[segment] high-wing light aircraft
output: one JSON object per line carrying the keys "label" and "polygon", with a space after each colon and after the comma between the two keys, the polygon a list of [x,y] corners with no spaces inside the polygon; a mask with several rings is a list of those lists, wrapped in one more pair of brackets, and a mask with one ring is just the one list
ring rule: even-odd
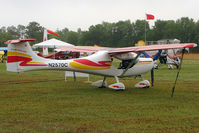
{"label": "high-wing light aircraft", "polygon": [[[141,75],[150,71],[153,70],[154,60],[151,58],[143,58],[139,57],[143,51],[160,50],[182,48],[193,47],[198,45],[193,43],[161,45],[154,45],[139,47],[110,48],[102,47],[64,47],[62,48],[69,51],[80,52],[96,52],[91,55],[86,57],[73,59],[63,60],[59,60],[47,59],[36,55],[32,50],[28,42],[30,41],[34,41],[34,39],[20,39],[18,40],[9,40],[5,42],[8,46],[7,63],[7,71],[16,72],[28,71],[35,70],[53,69],[79,72],[88,73],[104,76],[104,79],[92,84],[99,87],[103,87],[107,84],[105,83],[106,77],[115,77],[116,83],[109,85],[109,89],[110,88],[117,90],[125,90],[125,85],[119,81],[118,77],[136,76]],[[115,68],[112,63],[112,57],[122,60],[121,66],[119,68]],[[139,85],[143,85],[145,87],[149,87],[150,83],[146,80],[139,82]],[[152,81],[153,79],[153,71],[152,72]],[[173,93],[175,88],[173,87]],[[184,57],[182,56],[181,60]]]}

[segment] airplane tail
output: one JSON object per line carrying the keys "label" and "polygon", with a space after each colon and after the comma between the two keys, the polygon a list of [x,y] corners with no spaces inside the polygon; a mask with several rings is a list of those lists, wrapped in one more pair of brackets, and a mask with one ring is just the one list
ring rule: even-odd
{"label": "airplane tail", "polygon": [[[29,41],[34,41],[34,39],[21,39],[17,40],[11,40],[4,42],[7,44],[8,44],[7,62],[7,71],[14,72],[20,72],[24,71],[37,70],[47,67],[48,65],[48,64],[44,62],[46,62],[49,60],[38,56],[35,52],[33,52],[28,42]],[[38,67],[39,66],[41,67]]]}

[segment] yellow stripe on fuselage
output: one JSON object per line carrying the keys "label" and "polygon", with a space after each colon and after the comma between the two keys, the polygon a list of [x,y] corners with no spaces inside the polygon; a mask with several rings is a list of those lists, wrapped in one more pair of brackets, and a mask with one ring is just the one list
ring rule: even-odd
{"label": "yellow stripe on fuselage", "polygon": [[75,62],[71,62],[70,65],[71,66],[78,69],[91,70],[101,70],[110,69],[110,66],[106,67],[97,67],[85,65]]}
{"label": "yellow stripe on fuselage", "polygon": [[28,64],[46,64],[43,62],[28,62]]}
{"label": "yellow stripe on fuselage", "polygon": [[10,56],[20,56],[29,57],[30,59],[31,56],[27,54],[16,52],[8,52],[7,55]]}
{"label": "yellow stripe on fuselage", "polygon": [[135,65],[140,65],[151,64],[153,62],[139,62]]}

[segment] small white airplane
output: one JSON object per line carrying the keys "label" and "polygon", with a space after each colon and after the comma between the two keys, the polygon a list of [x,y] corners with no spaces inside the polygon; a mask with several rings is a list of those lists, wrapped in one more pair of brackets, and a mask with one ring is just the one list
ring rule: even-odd
{"label": "small white airplane", "polygon": [[[179,68],[180,64],[180,60],[178,56],[181,56],[179,54],[177,55],[175,51],[173,50],[172,50],[171,49],[169,54],[168,50],[163,50],[160,55],[159,60],[160,61],[158,65],[155,65],[155,68],[158,69],[158,67],[162,64],[168,64],[168,68],[171,69],[173,69],[173,65],[176,66],[177,70]],[[172,53],[171,53],[171,51],[172,51],[174,52]]]}
{"label": "small white airplane", "polygon": [[[179,68],[180,64],[180,59],[179,57],[181,56],[179,52],[178,53],[175,51],[182,51],[182,49],[170,49],[168,50],[163,50],[155,51],[143,52],[142,56],[146,57],[149,58],[147,57],[152,57],[158,52],[160,52],[159,57],[158,57],[160,62],[158,64],[154,64],[154,68],[157,69],[159,68],[161,64],[168,64],[168,68],[171,69],[173,69],[173,65],[176,66],[177,70]],[[187,47],[185,50],[187,51]]]}
{"label": "small white airplane", "polygon": [[[80,72],[94,74],[104,76],[104,79],[93,83],[93,85],[100,87],[104,87],[107,85],[105,81],[107,77],[115,77],[116,83],[109,85],[108,87],[115,90],[125,90],[125,85],[119,81],[118,77],[139,76],[152,70],[154,65],[154,60],[151,58],[143,58],[139,57],[142,52],[145,51],[172,49],[182,48],[193,47],[197,46],[197,44],[192,43],[161,45],[154,45],[138,47],[111,48],[101,47],[63,47],[62,49],[70,51],[79,52],[96,52],[89,56],[81,58],[62,60],[47,59],[36,55],[32,50],[28,42],[30,41],[34,41],[34,39],[20,39],[18,40],[9,40],[5,42],[8,46],[7,61],[7,71],[15,72],[19,72],[35,70],[42,70],[46,69],[55,70],[55,69],[60,70]],[[119,59],[123,62],[119,68],[115,68],[112,63],[112,57]],[[151,85],[147,79],[136,84],[139,86],[145,87],[149,87]],[[152,81],[153,79],[153,72],[152,74]],[[173,91],[174,91],[174,86]]]}

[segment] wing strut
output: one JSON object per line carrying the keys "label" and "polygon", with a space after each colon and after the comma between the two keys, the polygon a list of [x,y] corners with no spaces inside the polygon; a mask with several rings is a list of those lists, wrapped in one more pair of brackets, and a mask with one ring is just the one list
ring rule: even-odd
{"label": "wing strut", "polygon": [[76,83],[76,74],[73,70],[73,74],[74,80]]}
{"label": "wing strut", "polygon": [[[151,84],[153,88],[154,85],[154,66],[151,70]],[[153,60],[153,61],[157,60],[160,56],[162,52],[162,50],[160,50],[154,55]]]}
{"label": "wing strut", "polygon": [[151,71],[151,84],[153,88],[154,85],[154,68],[152,68]]}
{"label": "wing strut", "polygon": [[135,63],[137,59],[142,53],[143,52],[139,52],[135,58],[131,61],[127,67],[123,72],[121,75],[122,77],[130,67],[135,65]]}
{"label": "wing strut", "polygon": [[177,79],[178,79],[181,68],[183,57],[185,52],[185,48],[183,48],[182,52],[182,56],[180,62],[180,63],[176,77],[174,85],[172,89],[171,97],[173,97],[175,89],[176,83],[177,83]]}

